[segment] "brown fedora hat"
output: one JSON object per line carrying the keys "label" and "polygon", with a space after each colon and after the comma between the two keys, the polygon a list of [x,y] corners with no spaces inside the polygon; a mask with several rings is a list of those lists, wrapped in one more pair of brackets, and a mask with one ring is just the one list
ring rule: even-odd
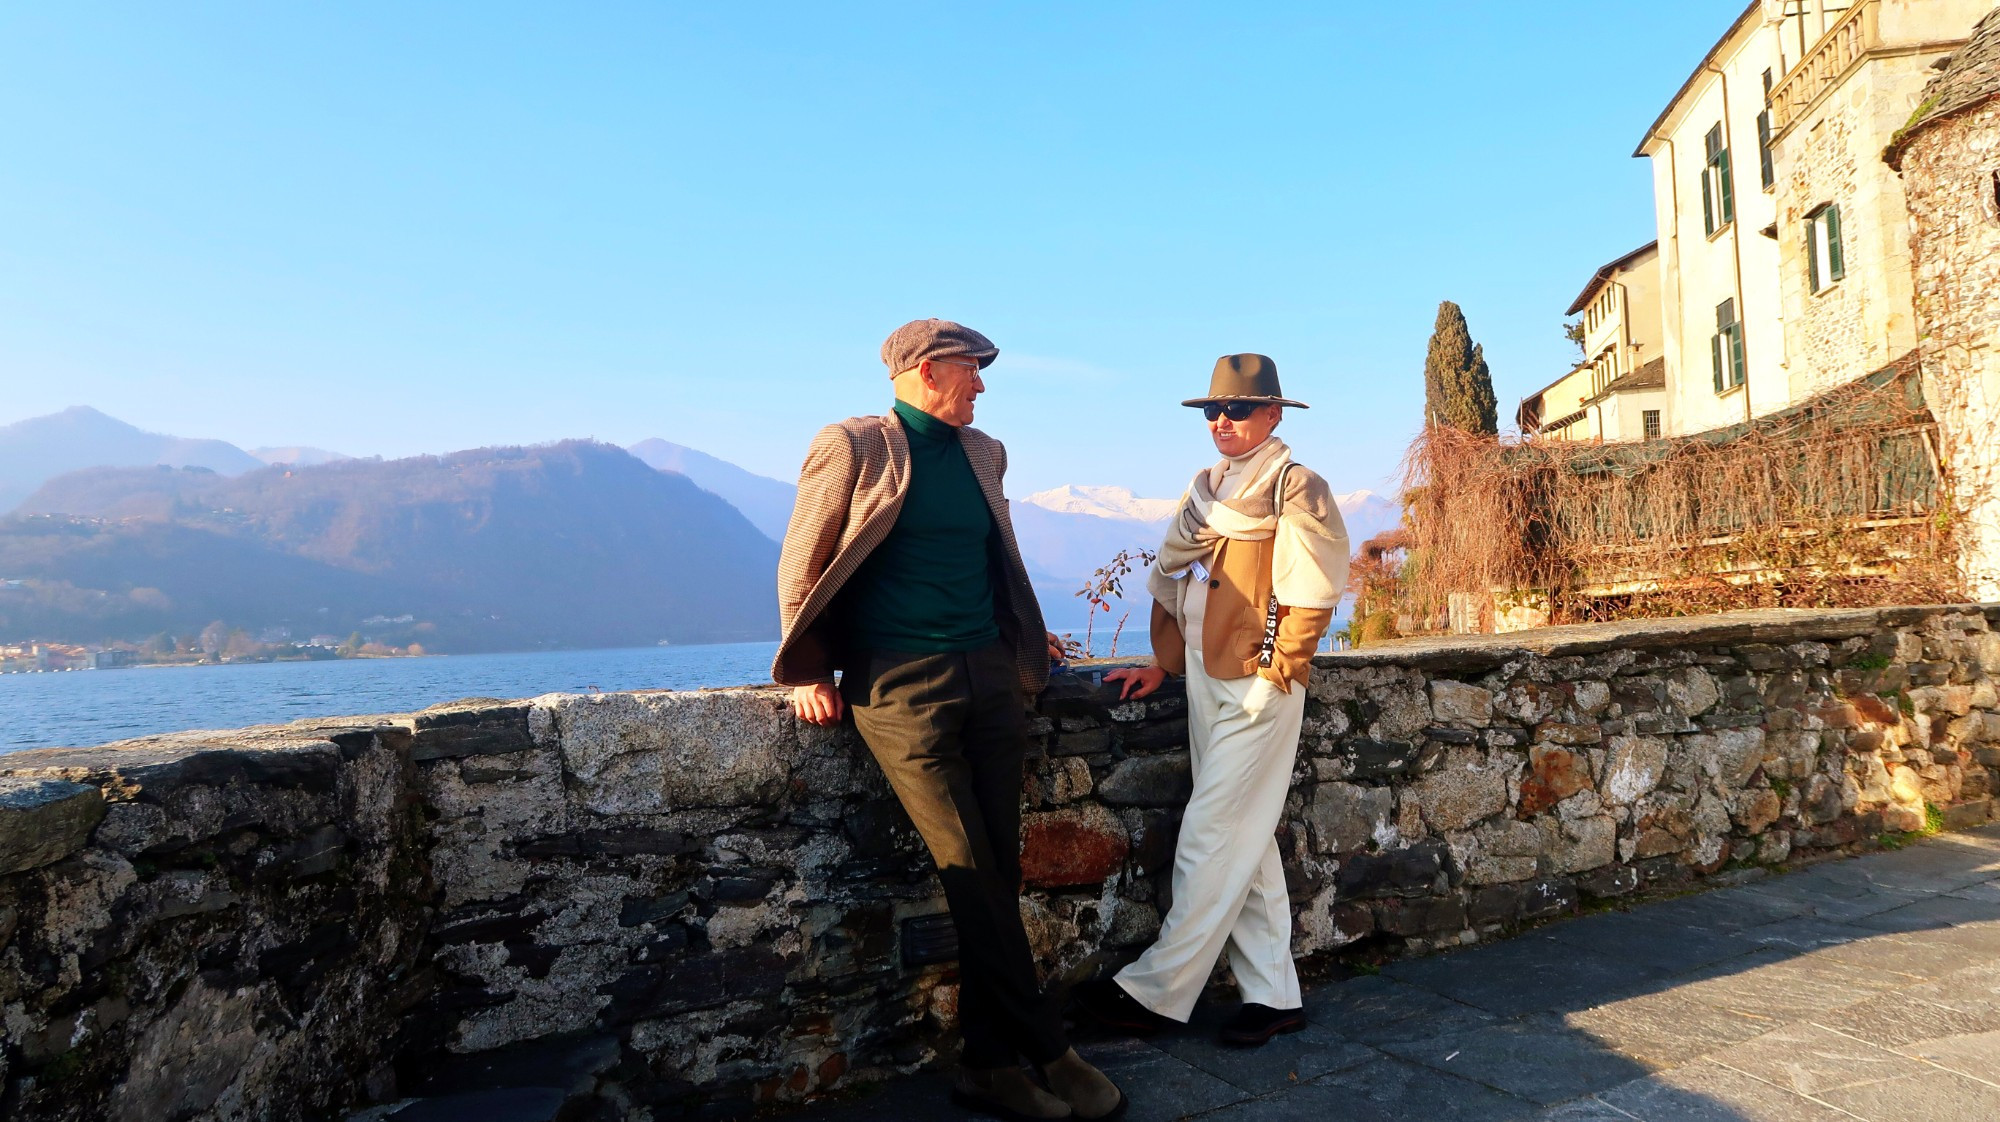
{"label": "brown fedora hat", "polygon": [[1212,376],[1209,395],[1183,401],[1183,406],[1200,407],[1210,403],[1243,400],[1263,402],[1304,409],[1309,407],[1305,403],[1283,397],[1275,362],[1267,356],[1251,353],[1224,356],[1217,360]]}

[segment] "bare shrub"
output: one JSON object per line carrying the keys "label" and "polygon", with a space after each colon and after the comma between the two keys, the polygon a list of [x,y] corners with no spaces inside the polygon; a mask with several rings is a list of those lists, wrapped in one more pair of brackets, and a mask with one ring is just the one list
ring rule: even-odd
{"label": "bare shrub", "polygon": [[1753,424],[1668,440],[1615,444],[1503,439],[1429,425],[1405,454],[1403,496],[1409,530],[1409,556],[1396,581],[1401,615],[1421,630],[1440,627],[1455,595],[1489,600],[1496,594],[1547,593],[1551,622],[1671,615],[1763,606],[1854,606],[1955,600],[1963,594],[1954,558],[1955,517],[1936,452],[1936,426],[1905,369],[1852,384]]}

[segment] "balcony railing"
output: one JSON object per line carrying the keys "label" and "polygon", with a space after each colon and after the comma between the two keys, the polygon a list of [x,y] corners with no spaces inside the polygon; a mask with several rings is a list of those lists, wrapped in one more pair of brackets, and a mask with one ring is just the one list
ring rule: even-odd
{"label": "balcony railing", "polygon": [[1771,91],[1772,131],[1783,132],[1814,103],[1817,98],[1844,75],[1854,63],[1879,44],[1879,0],[1863,0],[1848,11]]}

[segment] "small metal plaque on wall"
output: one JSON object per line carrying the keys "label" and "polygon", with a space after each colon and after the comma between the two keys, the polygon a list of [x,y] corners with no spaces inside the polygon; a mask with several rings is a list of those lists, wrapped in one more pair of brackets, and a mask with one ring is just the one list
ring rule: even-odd
{"label": "small metal plaque on wall", "polygon": [[924,966],[956,961],[958,957],[958,941],[955,929],[948,913],[908,918],[902,923],[901,942],[903,963],[907,966]]}

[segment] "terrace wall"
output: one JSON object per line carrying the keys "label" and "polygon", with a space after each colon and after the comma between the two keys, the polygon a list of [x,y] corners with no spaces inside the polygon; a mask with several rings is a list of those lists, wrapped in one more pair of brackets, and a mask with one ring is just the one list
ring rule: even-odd
{"label": "terrace wall", "polygon": [[[713,1117],[916,1069],[949,1050],[956,996],[950,964],[910,961],[942,900],[919,841],[853,732],[797,725],[773,688],[467,701],[404,716],[164,738],[0,756],[0,1115],[14,1120],[336,1118],[364,1103],[451,1091],[450,1078],[545,1086],[572,1118]],[[2000,759],[2000,605],[1730,615],[1400,643],[1319,658],[1281,839],[1298,916],[1294,948],[1311,961],[1361,949],[1395,954],[1486,939],[1595,900],[1685,888],[1730,869],[1810,859],[1899,831],[1989,821]],[[1185,699],[1176,692],[1121,705],[1093,663],[1059,675],[1038,706],[1036,751],[1024,775],[1026,918],[1051,981],[1135,954],[1157,932],[1187,773]]]}

